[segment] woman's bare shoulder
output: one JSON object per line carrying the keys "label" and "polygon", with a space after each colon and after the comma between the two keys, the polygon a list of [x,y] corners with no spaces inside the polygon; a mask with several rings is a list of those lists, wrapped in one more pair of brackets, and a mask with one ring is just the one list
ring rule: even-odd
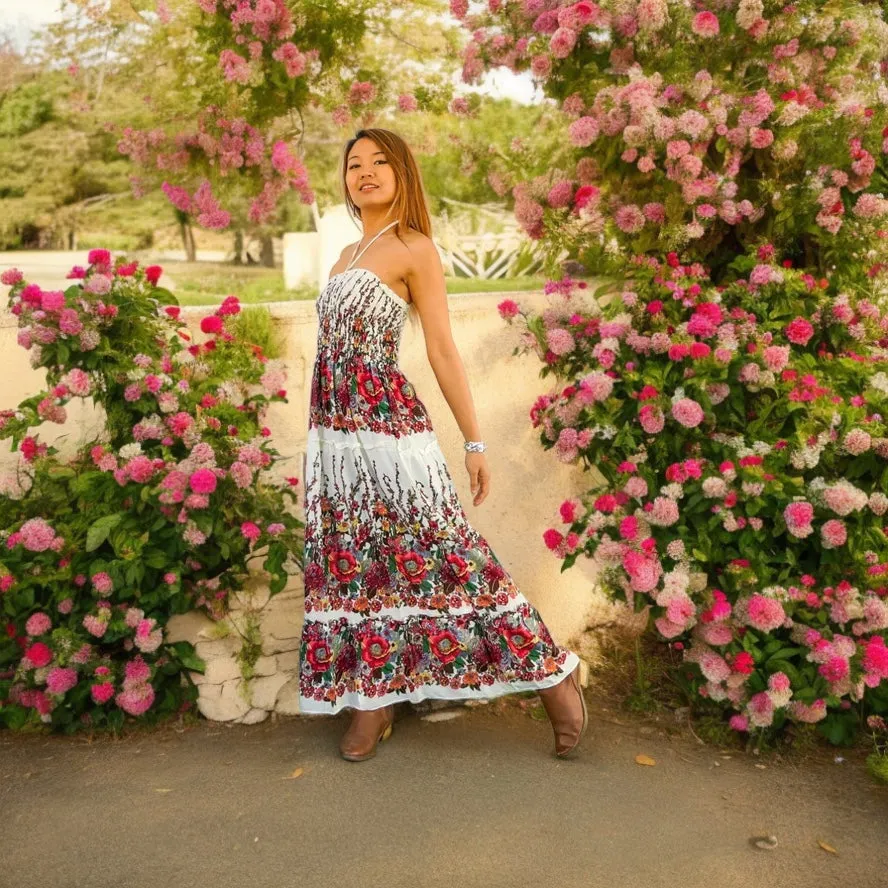
{"label": "woman's bare shoulder", "polygon": [[417,246],[424,247],[433,246],[432,239],[418,230],[413,228],[407,228],[403,238],[404,242],[411,247]]}

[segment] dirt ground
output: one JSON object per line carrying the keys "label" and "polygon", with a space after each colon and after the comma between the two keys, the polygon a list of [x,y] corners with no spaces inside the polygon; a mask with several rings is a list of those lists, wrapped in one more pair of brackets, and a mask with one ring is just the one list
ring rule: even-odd
{"label": "dirt ground", "polygon": [[[805,756],[757,756],[698,743],[688,731],[592,704],[590,730],[576,759],[554,759],[549,725],[530,717],[527,701],[511,696],[484,707],[443,710],[431,721],[403,705],[392,736],[369,762],[349,763],[339,759],[336,746],[349,715],[280,718],[252,727],[207,723],[134,732],[118,740],[0,734],[0,811],[3,827],[1,888],[150,888],[288,888],[292,886],[454,886],[502,888],[535,883],[573,888],[682,886],[692,888],[878,887],[888,881],[888,788],[874,784],[863,768],[862,754],[820,748]],[[772,850],[756,848],[751,839],[775,836]],[[638,755],[648,756],[655,765],[637,764]]]}

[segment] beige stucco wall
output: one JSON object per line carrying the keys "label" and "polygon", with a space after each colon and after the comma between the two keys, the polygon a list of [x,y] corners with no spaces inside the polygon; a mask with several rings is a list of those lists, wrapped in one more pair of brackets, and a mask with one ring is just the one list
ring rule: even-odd
{"label": "beige stucco wall", "polygon": [[[547,526],[558,526],[557,509],[564,497],[584,491],[590,479],[575,467],[561,464],[551,451],[544,451],[527,415],[536,396],[550,388],[551,379],[539,379],[540,361],[531,355],[517,357],[510,354],[518,341],[520,326],[509,327],[500,317],[495,307],[507,293],[455,295],[450,297],[450,322],[465,366],[488,455],[493,484],[487,500],[478,507],[472,505],[460,433],[427,360],[421,328],[405,324],[399,363],[428,409],[469,520],[481,531],[528,599],[538,608],[557,641],[592,652],[582,635],[587,628],[610,623],[618,613],[594,588],[594,576],[589,562],[579,560],[572,569],[560,574],[560,562],[546,549],[541,536]],[[274,405],[269,420],[275,445],[288,460],[287,473],[301,475],[307,428],[308,384],[315,355],[317,320],[314,302],[270,303],[269,308],[285,334],[289,405]],[[4,312],[0,317],[0,378],[3,382],[0,406],[10,408],[42,386],[42,375],[29,366],[27,353],[16,344],[15,318]],[[100,423],[99,416],[71,402],[71,420],[61,429],[67,437],[56,446],[72,447]],[[510,294],[522,305],[539,311],[550,298],[539,293]],[[182,312],[194,332],[207,310],[190,308]],[[4,453],[0,463],[9,461],[11,454]]]}

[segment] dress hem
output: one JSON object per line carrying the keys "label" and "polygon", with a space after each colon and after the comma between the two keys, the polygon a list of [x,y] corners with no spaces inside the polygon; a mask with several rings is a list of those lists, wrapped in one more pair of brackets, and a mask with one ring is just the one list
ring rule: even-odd
{"label": "dress hem", "polygon": [[511,694],[545,689],[558,684],[572,673],[579,662],[579,656],[570,651],[561,671],[541,681],[525,681],[497,682],[492,685],[454,689],[439,685],[422,687],[406,694],[391,692],[380,697],[371,697],[355,692],[347,693],[332,703],[299,696],[299,713],[309,715],[334,715],[349,707],[368,712],[392,704],[404,702],[418,703],[427,700],[442,700],[463,701],[485,699],[493,699]]}

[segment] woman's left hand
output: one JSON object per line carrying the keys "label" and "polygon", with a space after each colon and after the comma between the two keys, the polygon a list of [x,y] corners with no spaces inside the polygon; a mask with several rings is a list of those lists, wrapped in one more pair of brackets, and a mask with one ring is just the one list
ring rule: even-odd
{"label": "woman's left hand", "polygon": [[489,491],[490,483],[490,470],[487,464],[486,455],[482,452],[474,452],[470,451],[466,453],[465,463],[470,479],[471,491],[474,497],[473,504],[477,506],[485,499]]}

